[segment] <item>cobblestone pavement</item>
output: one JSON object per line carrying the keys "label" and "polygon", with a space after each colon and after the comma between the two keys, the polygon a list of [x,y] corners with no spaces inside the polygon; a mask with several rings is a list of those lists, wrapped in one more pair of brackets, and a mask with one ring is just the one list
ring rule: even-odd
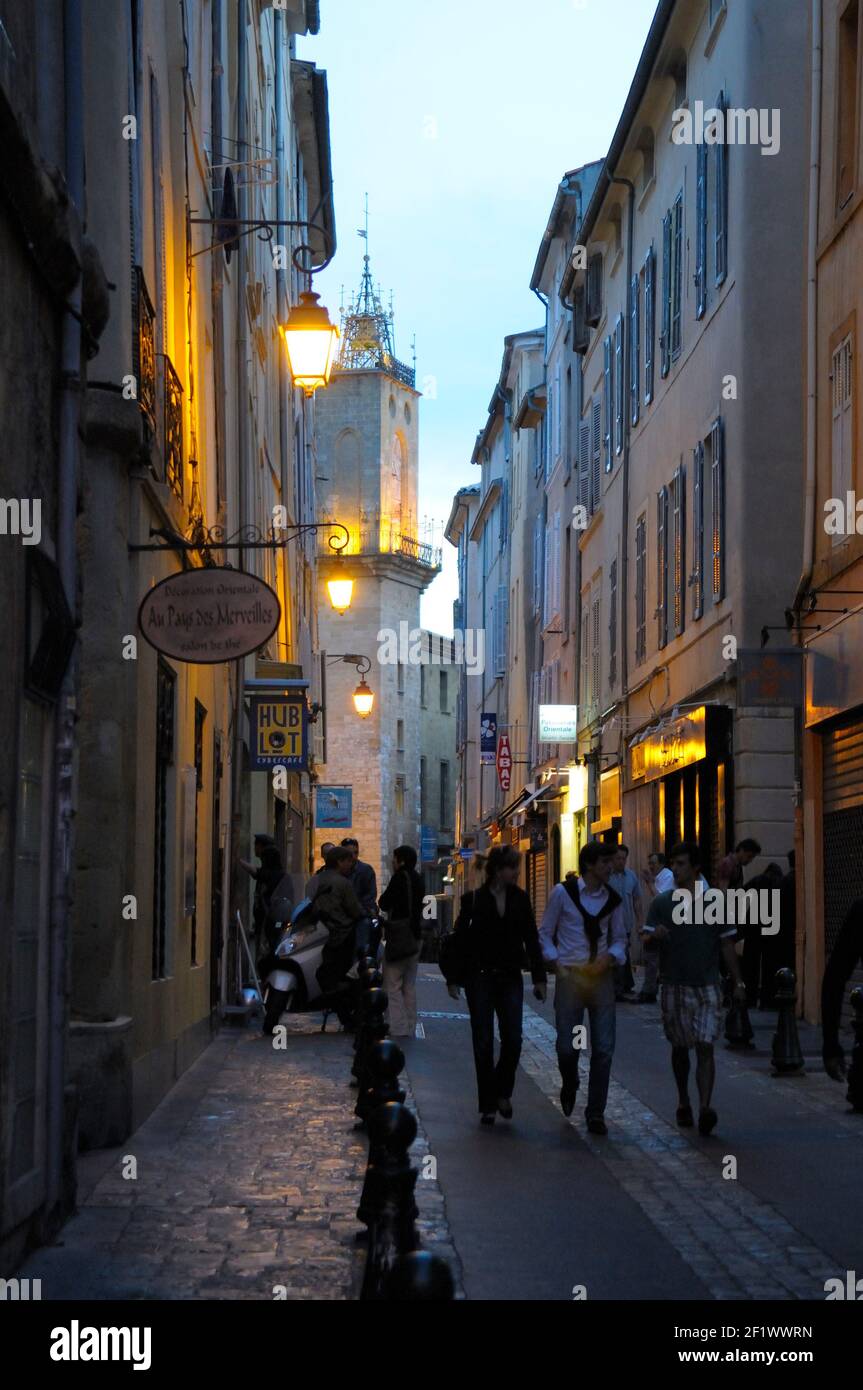
{"label": "cobblestone pavement", "polygon": [[[801,1299],[823,1297],[824,1280],[836,1274],[835,1261],[799,1233],[777,1210],[748,1191],[738,1180],[723,1179],[721,1170],[683,1134],[612,1079],[607,1112],[611,1135],[597,1139],[584,1132],[582,1139],[665,1238],[674,1247],[716,1299]],[[555,1105],[559,1105],[560,1079],[556,1061],[554,1028],[530,1008],[524,1010],[524,1048],[520,1065]],[[578,1110],[568,1121],[582,1129]]]}
{"label": "cobblestone pavement", "polygon": [[[258,1031],[223,1031],[139,1130],[108,1161],[109,1165],[55,1245],[37,1252],[26,1262],[22,1275],[41,1279],[44,1299],[353,1299],[358,1295],[365,1253],[354,1241],[360,1227],[355,1214],[367,1160],[367,1138],[354,1127],[355,1091],[349,1088],[352,1038],[342,1032],[321,1034],[314,1016],[284,1020],[289,1031],[286,1049],[277,1051]],[[446,1224],[443,1195],[435,1177],[421,1176],[417,1183],[418,1228],[424,1246],[449,1259],[460,1291],[460,1273]],[[421,1130],[411,1154],[422,1175],[428,1146]],[[125,1178],[130,1156],[136,1161],[137,1176]]]}

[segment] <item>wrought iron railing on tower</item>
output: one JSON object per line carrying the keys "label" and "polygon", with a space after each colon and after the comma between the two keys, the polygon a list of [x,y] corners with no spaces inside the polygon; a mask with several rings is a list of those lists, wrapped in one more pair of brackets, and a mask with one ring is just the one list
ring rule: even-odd
{"label": "wrought iron railing on tower", "polygon": [[[422,540],[409,529],[403,529],[403,523],[376,512],[362,512],[358,526],[348,524],[350,539],[344,553],[373,555],[384,554],[393,554],[405,556],[430,569],[440,569],[442,562],[442,547],[435,545],[433,540]],[[331,557],[332,553],[324,540],[319,547],[319,555]],[[322,521],[328,520],[327,516],[321,516]]]}

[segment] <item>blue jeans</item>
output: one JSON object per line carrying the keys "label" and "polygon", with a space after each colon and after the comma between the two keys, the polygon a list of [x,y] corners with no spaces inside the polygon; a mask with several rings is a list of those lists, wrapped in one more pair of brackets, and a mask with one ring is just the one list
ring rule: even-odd
{"label": "blue jeans", "polygon": [[[511,1099],[522,1042],[523,979],[520,972],[483,970],[474,975],[464,986],[470,1015],[477,1083],[479,1112],[488,1114],[496,1112],[498,1099]],[[497,1014],[501,1043],[500,1054],[496,1066],[494,1059],[494,1019]]]}
{"label": "blue jeans", "polygon": [[555,1013],[557,1032],[556,1050],[563,1086],[571,1090],[577,1089],[579,1082],[579,1049],[573,1046],[573,1029],[583,1024],[585,1011],[589,1017],[591,1054],[588,1091],[587,1112],[590,1117],[602,1117],[606,1106],[611,1067],[616,1037],[616,1018],[614,970],[610,969],[592,981],[576,968],[557,965],[555,996]]}

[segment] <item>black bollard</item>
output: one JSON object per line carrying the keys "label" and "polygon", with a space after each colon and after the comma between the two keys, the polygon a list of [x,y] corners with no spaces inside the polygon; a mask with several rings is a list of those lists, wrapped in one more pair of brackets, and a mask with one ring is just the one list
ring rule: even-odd
{"label": "black bollard", "polygon": [[847,1099],[855,1113],[863,1113],[863,989],[857,987],[851,993],[850,1000],[854,1013],[853,1026],[855,1037],[848,1076],[848,1086]]}
{"label": "black bollard", "polygon": [[363,1000],[369,991],[382,985],[382,974],[374,964],[361,964],[358,976],[361,989],[357,1007],[358,1016],[353,1045],[355,1055],[351,1070],[354,1079],[350,1084],[355,1087],[359,1084],[360,1066],[359,1060],[367,1046],[369,1041],[368,1035],[367,1018],[363,1010]]}
{"label": "black bollard", "polygon": [[[404,1066],[404,1055],[398,1045],[388,1038],[373,1043],[368,1052],[368,1068],[373,1081],[358,1101],[358,1112],[361,1100],[365,1100],[364,1116],[367,1121],[376,1107],[394,1102],[400,1104],[405,1100],[405,1092],[397,1083],[397,1078]],[[387,1158],[385,1141],[388,1133],[376,1130],[369,1124],[370,1136],[368,1163],[357,1213],[358,1220],[369,1226],[377,1208],[375,1197],[375,1183]]]}
{"label": "black bollard", "polygon": [[772,1045],[772,1064],[775,1074],[788,1074],[804,1071],[804,1060],[799,1041],[795,1011],[796,995],[796,979],[793,971],[784,967],[775,974],[776,985],[775,1000],[778,1010],[777,1026]]}
{"label": "black bollard", "polygon": [[453,1279],[449,1266],[445,1260],[426,1251],[416,1250],[398,1258],[386,1279],[384,1296],[387,1300],[412,1301],[453,1301],[455,1293]]}
{"label": "black bollard", "polygon": [[368,1068],[368,1053],[374,1043],[386,1037],[388,1032],[388,1026],[386,1022],[386,1012],[388,1005],[388,994],[381,988],[376,987],[366,991],[361,997],[360,1010],[362,1025],[361,1041],[357,1048],[354,1065],[354,1074],[357,1080],[359,1092],[355,1113],[361,1122],[365,1120],[366,1106],[365,1095],[372,1081]]}
{"label": "black bollard", "polygon": [[389,1101],[375,1108],[369,1118],[370,1135],[377,1152],[381,1152],[381,1161],[369,1165],[367,1176],[367,1216],[369,1228],[368,1252],[361,1295],[361,1300],[382,1300],[388,1274],[398,1258],[419,1248],[419,1240],[414,1224],[417,1212],[413,1193],[418,1174],[410,1163],[408,1152],[418,1132],[414,1115],[402,1104]]}

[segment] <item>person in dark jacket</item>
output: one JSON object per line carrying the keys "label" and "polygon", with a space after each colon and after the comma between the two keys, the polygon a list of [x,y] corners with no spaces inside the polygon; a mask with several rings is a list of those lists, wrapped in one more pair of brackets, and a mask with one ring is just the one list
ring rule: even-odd
{"label": "person in dark jacket", "polygon": [[256,868],[252,862],[240,859],[239,864],[255,881],[255,889],[253,911],[253,930],[259,941],[263,941],[270,897],[285,875],[280,852],[273,837],[260,832],[254,838],[254,853],[260,861],[260,867]]}
{"label": "person in dark jacket", "polygon": [[[481,1124],[492,1125],[498,1112],[507,1119],[512,1117],[512,1097],[522,1041],[523,969],[530,968],[536,999],[545,1000],[547,978],[530,898],[517,884],[520,856],[512,847],[494,847],[487,856],[485,883],[475,891],[464,895],[454,930],[458,978],[451,972],[446,978],[450,996],[459,999],[459,985],[463,983],[470,1014]],[[494,1062],[494,1019],[497,1015],[501,1044],[499,1060]]]}
{"label": "person in dark jacket", "polygon": [[825,1069],[834,1080],[843,1081],[846,1077],[845,1055],[839,1040],[839,1033],[842,1005],[847,982],[858,964],[863,964],[863,897],[852,903],[840,929],[825,970],[822,986],[822,1000],[823,1058]]}
{"label": "person in dark jacket", "polygon": [[407,845],[396,848],[393,857],[393,874],[380,899],[380,908],[386,912],[388,923],[399,924],[408,923],[416,946],[415,953],[402,955],[395,959],[389,958],[395,932],[387,928],[387,947],[385,953],[383,971],[383,986],[389,998],[389,1012],[388,1016],[390,1035],[394,1037],[414,1037],[417,1019],[416,981],[421,945],[424,883],[416,869],[417,853],[412,847]]}
{"label": "person in dark jacket", "polygon": [[352,887],[363,908],[364,914],[357,931],[357,955],[362,956],[368,952],[376,954],[380,939],[373,940],[372,921],[378,916],[377,889],[376,876],[373,867],[359,859],[359,843],[354,837],[345,837],[341,842],[341,846],[348,848],[352,853],[353,863],[349,879]]}

